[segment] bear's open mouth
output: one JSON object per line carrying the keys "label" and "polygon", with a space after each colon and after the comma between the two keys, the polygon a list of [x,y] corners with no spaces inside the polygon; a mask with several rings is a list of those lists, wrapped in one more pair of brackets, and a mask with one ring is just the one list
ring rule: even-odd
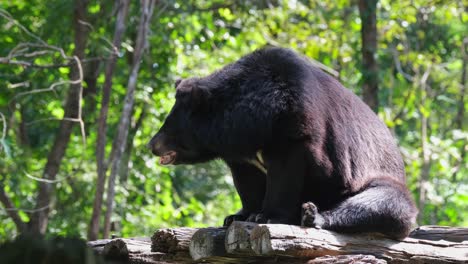
{"label": "bear's open mouth", "polygon": [[174,162],[176,157],[176,152],[174,151],[169,151],[162,155],[161,156],[159,162],[162,165],[168,165]]}

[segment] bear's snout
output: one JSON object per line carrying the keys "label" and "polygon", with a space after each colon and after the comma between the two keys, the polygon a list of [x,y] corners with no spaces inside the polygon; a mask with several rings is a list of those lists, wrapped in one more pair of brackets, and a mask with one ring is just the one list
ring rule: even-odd
{"label": "bear's snout", "polygon": [[164,135],[160,133],[158,133],[148,142],[147,146],[149,150],[150,149],[153,154],[157,156],[161,156],[165,152],[167,151],[164,146],[163,141],[164,143]]}

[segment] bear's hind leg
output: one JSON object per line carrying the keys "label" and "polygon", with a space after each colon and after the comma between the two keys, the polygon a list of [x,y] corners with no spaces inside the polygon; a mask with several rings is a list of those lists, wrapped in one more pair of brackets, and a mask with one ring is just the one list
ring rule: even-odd
{"label": "bear's hind leg", "polygon": [[411,196],[404,185],[391,179],[381,178],[371,180],[367,186],[360,192],[348,198],[342,202],[336,207],[328,211],[318,212],[314,204],[309,202],[303,204],[302,225],[307,226],[319,227],[340,232],[350,232],[354,233],[369,232],[379,232],[393,238],[403,238],[408,235],[417,215],[417,210],[412,201]]}

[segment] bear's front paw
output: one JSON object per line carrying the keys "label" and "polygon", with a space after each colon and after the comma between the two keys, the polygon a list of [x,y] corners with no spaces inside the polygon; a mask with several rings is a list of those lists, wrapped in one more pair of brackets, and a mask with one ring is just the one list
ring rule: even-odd
{"label": "bear's front paw", "polygon": [[232,214],[234,215],[230,215],[226,217],[225,217],[224,221],[223,226],[227,227],[231,225],[233,221],[246,221],[247,218],[248,217],[242,214]]}
{"label": "bear's front paw", "polygon": [[323,217],[320,213],[319,215],[318,209],[314,203],[311,202],[307,202],[302,205],[301,226],[308,227],[312,227],[321,228],[325,222]]}
{"label": "bear's front paw", "polygon": [[290,222],[285,219],[279,218],[275,218],[269,217],[263,213],[259,213],[255,214],[252,214],[248,217],[246,221],[261,224],[285,224]]}
{"label": "bear's front paw", "polygon": [[249,216],[246,220],[247,222],[262,223],[267,223],[267,219],[268,220],[263,213],[253,213],[249,215]]}

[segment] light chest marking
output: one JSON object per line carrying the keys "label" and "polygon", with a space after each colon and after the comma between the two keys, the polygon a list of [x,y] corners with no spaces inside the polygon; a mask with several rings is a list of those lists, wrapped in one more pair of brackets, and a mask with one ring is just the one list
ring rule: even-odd
{"label": "light chest marking", "polygon": [[263,155],[261,150],[259,150],[260,151],[257,151],[256,156],[254,159],[250,159],[246,161],[256,167],[265,174],[267,173],[267,170],[264,162]]}

